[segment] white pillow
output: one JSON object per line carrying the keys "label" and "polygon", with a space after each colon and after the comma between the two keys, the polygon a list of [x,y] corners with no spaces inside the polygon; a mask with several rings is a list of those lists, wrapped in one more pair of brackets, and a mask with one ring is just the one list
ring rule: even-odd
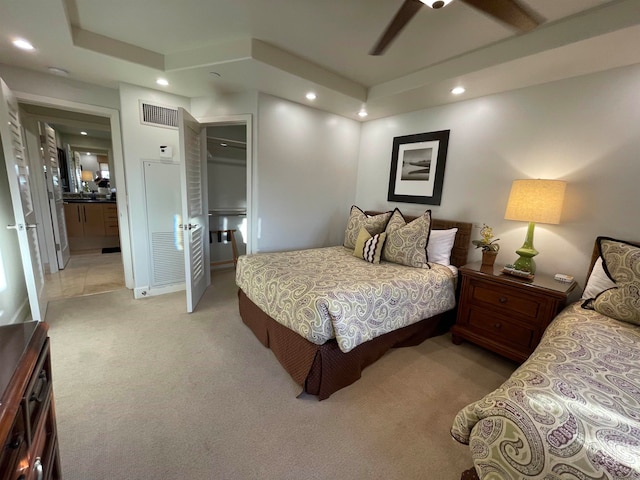
{"label": "white pillow", "polygon": [[603,267],[602,257],[600,255],[596,261],[587,282],[587,284],[583,292],[582,299],[593,299],[600,293],[611,288],[617,287],[616,285],[607,275]]}
{"label": "white pillow", "polygon": [[431,230],[427,247],[427,252],[428,262],[441,264],[447,266],[451,265],[450,261],[451,251],[455,241],[455,237],[458,229],[456,228],[445,230]]}

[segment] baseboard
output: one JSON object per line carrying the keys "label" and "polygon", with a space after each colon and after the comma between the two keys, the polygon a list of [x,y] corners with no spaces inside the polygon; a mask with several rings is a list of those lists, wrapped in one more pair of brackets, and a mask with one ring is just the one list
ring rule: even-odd
{"label": "baseboard", "polygon": [[17,309],[13,316],[9,319],[7,324],[14,324],[21,323],[25,322],[28,318],[31,319],[31,315],[28,296],[27,298],[26,296],[22,303]]}

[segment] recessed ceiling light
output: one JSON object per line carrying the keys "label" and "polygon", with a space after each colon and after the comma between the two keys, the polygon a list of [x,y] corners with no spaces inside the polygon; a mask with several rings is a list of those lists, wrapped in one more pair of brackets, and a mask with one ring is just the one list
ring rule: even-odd
{"label": "recessed ceiling light", "polygon": [[456,87],[451,90],[451,93],[455,95],[459,95],[465,92],[466,91],[464,87],[459,86],[457,87]]}
{"label": "recessed ceiling light", "polygon": [[311,101],[315,100],[317,97],[315,93],[314,92],[310,92],[306,94],[306,98]]}
{"label": "recessed ceiling light", "polygon": [[167,80],[163,78],[158,78],[156,81],[157,84],[163,86],[168,86],[169,84],[168,80]]}
{"label": "recessed ceiling light", "polygon": [[69,75],[69,71],[65,69],[57,67],[54,67],[50,66],[52,67],[47,67],[49,72],[53,74],[61,76],[65,76],[65,77]]}
{"label": "recessed ceiling light", "polygon": [[89,134],[85,131],[81,131],[80,134],[83,135],[87,135]]}
{"label": "recessed ceiling light", "polygon": [[358,114],[361,118],[368,116],[368,112],[364,109],[363,109],[359,111]]}
{"label": "recessed ceiling light", "polygon": [[23,50],[31,51],[35,49],[33,45],[29,42],[27,40],[21,39],[17,39],[13,41],[14,46]]}

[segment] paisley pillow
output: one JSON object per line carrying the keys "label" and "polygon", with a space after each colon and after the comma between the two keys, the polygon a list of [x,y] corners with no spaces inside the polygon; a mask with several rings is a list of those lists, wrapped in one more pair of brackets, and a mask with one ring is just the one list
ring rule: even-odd
{"label": "paisley pillow", "polygon": [[429,238],[431,222],[431,211],[427,210],[424,214],[407,224],[400,211],[396,209],[391,216],[385,230],[386,234],[386,240],[383,249],[382,258],[387,261],[404,265],[421,268],[429,268],[427,254],[427,246]]}
{"label": "paisley pillow", "polygon": [[374,216],[370,216],[364,213],[361,209],[354,205],[351,207],[350,216],[345,233],[343,246],[354,250],[360,230],[364,227],[371,235],[375,235],[384,231],[388,221],[392,214],[392,212],[387,212]]}
{"label": "paisley pillow", "polygon": [[360,258],[370,263],[376,264],[380,263],[383,246],[385,242],[386,234],[385,232],[380,233],[372,236],[364,227],[361,229],[357,239],[353,255]]}
{"label": "paisley pillow", "polygon": [[603,261],[604,269],[606,273],[616,286],[599,294],[593,301],[593,308],[600,313],[621,321],[640,325],[640,248],[636,245],[606,237],[598,237],[597,242]]}

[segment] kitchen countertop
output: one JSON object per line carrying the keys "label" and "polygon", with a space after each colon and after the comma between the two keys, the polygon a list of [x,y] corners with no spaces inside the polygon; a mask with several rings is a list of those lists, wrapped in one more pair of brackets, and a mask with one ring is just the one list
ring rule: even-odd
{"label": "kitchen countertop", "polygon": [[63,202],[66,203],[116,203],[116,199],[95,198],[97,199],[85,198],[63,198]]}

